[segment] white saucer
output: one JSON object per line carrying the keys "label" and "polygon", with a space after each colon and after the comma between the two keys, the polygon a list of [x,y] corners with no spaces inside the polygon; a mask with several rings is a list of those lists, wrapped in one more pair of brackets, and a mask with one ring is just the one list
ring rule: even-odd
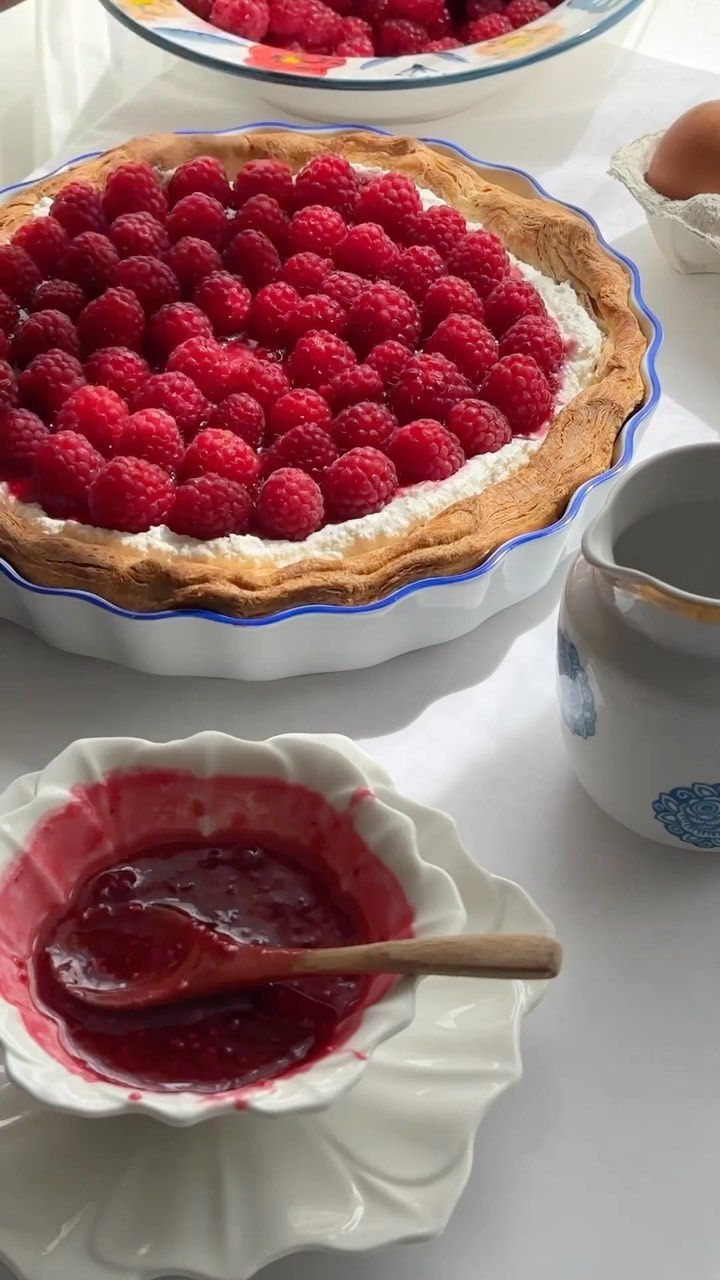
{"label": "white saucer", "polygon": [[[48,1110],[8,1082],[0,1067],[0,1256],[25,1280],[148,1280],[168,1273],[200,1280],[247,1280],[266,1264],[295,1251],[321,1248],[350,1252],[432,1237],[445,1227],[469,1176],[476,1130],[487,1108],[521,1073],[519,1034],[522,1016],[540,1000],[545,984],[432,978],[420,985],[414,1023],[376,1051],[358,1087],[324,1114],[270,1120],[247,1113],[179,1130],[139,1117],[90,1121]],[[442,814],[431,815],[390,789],[388,776],[362,753],[352,748],[382,799],[416,820],[422,856],[451,873],[464,899],[470,931],[550,932],[550,923],[519,887],[476,867],[462,847],[453,822]],[[32,795],[37,774],[18,779],[0,799],[0,818]]]}

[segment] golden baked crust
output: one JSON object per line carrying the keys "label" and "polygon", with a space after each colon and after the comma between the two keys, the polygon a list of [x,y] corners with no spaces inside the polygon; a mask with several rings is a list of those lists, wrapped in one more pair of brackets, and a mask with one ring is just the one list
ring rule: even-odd
{"label": "golden baked crust", "polygon": [[[579,485],[609,468],[618,431],[645,395],[639,367],[648,345],[631,305],[628,273],[604,251],[587,221],[548,200],[530,199],[486,182],[473,167],[449,152],[406,138],[379,137],[353,132],[312,136],[269,129],[242,136],[157,136],[138,139],[73,169],[72,178],[103,186],[110,171],[129,159],[143,159],[169,170],[197,154],[212,154],[221,159],[232,176],[250,159],[270,156],[284,160],[296,171],[316,153],[332,149],[354,162],[404,172],[467,216],[496,232],[513,254],[558,281],[569,281],[605,335],[595,380],[555,418],[539,451],[520,471],[475,497],[460,501],[399,539],[359,551],[339,562],[306,559],[284,567],[261,565],[240,568],[232,562],[146,552],[133,545],[96,543],[66,530],[57,535],[42,529],[17,506],[0,508],[0,555],[29,581],[47,586],[88,590],[130,611],[199,608],[235,616],[256,616],[311,603],[354,605],[380,600],[398,588],[422,577],[468,572],[508,539],[554,523]],[[7,239],[30,215],[39,198],[54,195],[69,179],[67,173],[32,185],[0,209],[0,240]]]}

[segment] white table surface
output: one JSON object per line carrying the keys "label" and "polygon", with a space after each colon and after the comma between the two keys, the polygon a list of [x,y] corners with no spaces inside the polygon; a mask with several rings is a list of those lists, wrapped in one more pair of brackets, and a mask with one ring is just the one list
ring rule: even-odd
{"label": "white table surface", "polygon": [[[524,885],[554,920],[567,954],[564,972],[524,1031],[524,1080],[498,1103],[481,1129],[471,1182],[447,1231],[435,1242],[362,1257],[307,1256],[281,1262],[263,1274],[269,1280],[588,1280],[717,1280],[720,1269],[720,1036],[717,1029],[720,1000],[720,863],[714,855],[679,853],[642,841],[611,824],[581,792],[564,761],[554,706],[554,622],[561,577],[542,593],[461,641],[363,673],[259,686],[152,678],[57,653],[10,626],[0,626],[0,783],[41,765],[74,738],[95,734],[135,734],[163,740],[210,727],[253,737],[291,730],[344,732],[375,754],[407,793],[452,812],[475,858]],[[501,93],[478,113],[443,122],[435,131],[489,157],[530,167],[554,193],[590,208],[614,243],[640,263],[648,300],[666,325],[667,341],[660,365],[666,396],[643,451],[717,435],[717,323],[720,277],[680,278],[660,258],[637,205],[604,174],[613,146],[664,124],[696,100],[720,96],[720,80],[706,70],[720,60],[718,0],[659,0],[614,44],[593,46],[538,69],[538,77],[511,99]],[[178,63],[131,97],[115,70],[114,100],[99,46],[94,104],[80,104],[60,147],[65,154],[112,143],[140,128],[227,125],[264,114],[235,81],[230,101],[211,78]],[[90,5],[82,0],[43,0],[57,12]]]}

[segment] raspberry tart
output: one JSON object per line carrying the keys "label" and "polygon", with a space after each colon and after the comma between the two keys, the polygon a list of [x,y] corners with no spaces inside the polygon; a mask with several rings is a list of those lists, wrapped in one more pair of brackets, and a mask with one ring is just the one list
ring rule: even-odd
{"label": "raspberry tart", "polygon": [[644,397],[641,364],[648,345],[630,301],[630,280],[584,219],[546,200],[524,198],[485,181],[472,165],[414,140],[367,135],[262,131],[245,135],[143,138],[24,190],[0,210],[0,554],[31,583],[88,591],[131,611],[198,608],[238,617],[264,616],[299,604],[368,604],[417,579],[472,570],[507,539],[554,523],[579,484],[608,469],[619,430]]}

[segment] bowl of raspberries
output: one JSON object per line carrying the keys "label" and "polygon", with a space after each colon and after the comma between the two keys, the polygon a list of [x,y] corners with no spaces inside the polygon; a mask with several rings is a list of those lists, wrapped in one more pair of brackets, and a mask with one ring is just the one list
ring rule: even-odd
{"label": "bowl of raspberries", "polygon": [[467,108],[499,85],[498,77],[528,67],[600,35],[634,11],[644,0],[100,0],[107,10],[137,34],[161,48],[205,66],[258,81],[258,92],[268,103],[309,119],[388,123],[441,117]]}

